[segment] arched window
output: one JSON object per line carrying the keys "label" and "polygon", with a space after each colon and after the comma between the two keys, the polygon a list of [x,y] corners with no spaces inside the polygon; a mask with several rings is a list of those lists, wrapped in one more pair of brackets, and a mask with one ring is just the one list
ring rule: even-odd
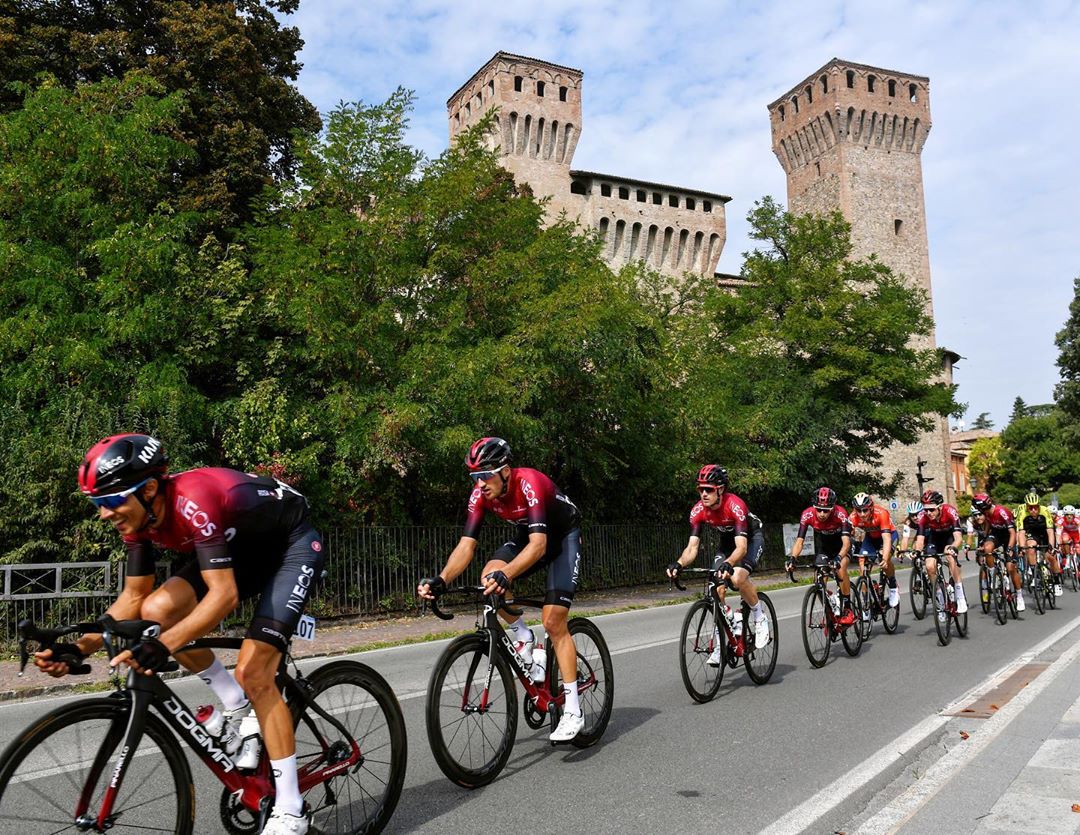
{"label": "arched window", "polygon": [[571,183],[570,190],[572,194],[583,195],[587,195],[587,190],[585,184],[579,180],[573,180]]}
{"label": "arched window", "polygon": [[671,193],[668,197],[668,205],[672,207],[679,207],[679,197]]}
{"label": "arched window", "polygon": [[846,82],[848,88],[854,88],[854,82],[855,76],[855,72],[850,70],[846,72]]}
{"label": "arched window", "polygon": [[917,101],[917,88],[915,84],[909,84],[909,99],[912,103]]}
{"label": "arched window", "polygon": [[869,93],[873,93],[875,90],[875,83],[876,79],[874,75],[868,75],[867,80],[867,88]]}
{"label": "arched window", "polygon": [[808,103],[812,103],[813,99],[813,91],[811,85],[807,85],[805,88],[805,91],[807,98]]}
{"label": "arched window", "polygon": [[619,199],[625,200],[629,200],[629,189],[625,187],[619,187],[618,191],[618,195]]}
{"label": "arched window", "polygon": [[523,88],[523,76],[515,76],[514,81],[514,88],[515,92],[521,92]]}
{"label": "arched window", "polygon": [[888,80],[888,95],[891,97],[895,97],[896,93],[896,80]]}
{"label": "arched window", "polygon": [[637,202],[646,202],[647,196],[645,191],[640,189],[636,191],[636,198]]}
{"label": "arched window", "polygon": [[799,107],[798,100],[797,96],[792,96],[791,101],[795,115],[799,113]]}
{"label": "arched window", "polygon": [[781,121],[784,121],[786,116],[785,112],[785,108],[782,104],[778,108],[778,113]]}
{"label": "arched window", "polygon": [[559,91],[559,100],[563,102],[567,101],[567,97],[568,89],[566,86],[560,86]]}
{"label": "arched window", "polygon": [[495,92],[495,83],[493,79],[488,82],[488,92],[489,96],[494,96]]}
{"label": "arched window", "polygon": [[610,197],[612,192],[611,184],[603,183],[601,186],[601,196],[606,197]]}
{"label": "arched window", "polygon": [[708,200],[703,200],[703,213],[712,213],[712,202]]}
{"label": "arched window", "polygon": [[661,193],[657,192],[652,192],[652,203],[655,205],[662,205],[662,197]]}
{"label": "arched window", "polygon": [[686,200],[686,209],[691,210],[696,210],[696,201],[692,198],[687,197]]}
{"label": "arched window", "polygon": [[821,75],[820,79],[822,87],[822,93],[827,95],[828,91],[828,79],[827,75]]}
{"label": "arched window", "polygon": [[542,81],[537,81],[536,85],[536,89],[538,97],[544,97],[545,91],[545,83]]}
{"label": "arched window", "polygon": [[471,103],[467,102],[465,105],[465,112],[466,118],[467,120],[471,113]]}

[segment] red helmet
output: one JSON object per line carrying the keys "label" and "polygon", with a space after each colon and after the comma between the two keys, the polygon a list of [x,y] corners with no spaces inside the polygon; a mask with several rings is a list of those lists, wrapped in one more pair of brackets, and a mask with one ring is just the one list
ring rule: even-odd
{"label": "red helmet", "polygon": [[814,495],[814,508],[825,510],[830,510],[835,506],[837,497],[835,490],[823,486],[816,491]]}
{"label": "red helmet", "polygon": [[104,496],[132,488],[153,476],[162,477],[167,471],[168,458],[160,441],[147,435],[137,434],[123,434],[105,438],[94,445],[86,454],[78,472],[79,491],[90,497]]}
{"label": "red helmet", "polygon": [[726,469],[718,465],[712,464],[705,464],[699,471],[697,477],[697,485],[709,485],[719,487],[726,487],[729,481]]}
{"label": "red helmet", "polygon": [[505,440],[495,437],[484,437],[474,442],[465,457],[465,465],[469,471],[497,470],[511,461],[511,449]]}
{"label": "red helmet", "polygon": [[944,503],[944,498],[940,492],[932,489],[927,489],[922,496],[922,501],[924,505],[932,505],[939,506]]}
{"label": "red helmet", "polygon": [[985,513],[992,509],[993,503],[989,495],[982,493],[973,495],[971,502],[972,506],[980,511]]}

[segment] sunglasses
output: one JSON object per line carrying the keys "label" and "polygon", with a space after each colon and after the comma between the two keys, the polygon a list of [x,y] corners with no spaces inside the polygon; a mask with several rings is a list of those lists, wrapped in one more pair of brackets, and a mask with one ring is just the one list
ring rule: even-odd
{"label": "sunglasses", "polygon": [[479,471],[469,473],[469,476],[473,483],[477,483],[481,481],[486,482],[501,474],[501,467],[499,470]]}
{"label": "sunglasses", "polygon": [[833,509],[832,507],[827,508],[815,507],[815,511],[819,514],[824,514],[831,513]]}
{"label": "sunglasses", "polygon": [[118,493],[94,497],[88,497],[90,501],[95,507],[115,510],[125,503],[128,497],[147,483],[151,479],[147,479],[131,487]]}
{"label": "sunglasses", "polygon": [[929,506],[924,508],[925,511],[929,513],[934,513],[938,512],[942,508],[938,507],[933,507]]}
{"label": "sunglasses", "polygon": [[717,488],[708,486],[699,486],[697,489],[700,494],[705,495],[709,495],[717,492]]}

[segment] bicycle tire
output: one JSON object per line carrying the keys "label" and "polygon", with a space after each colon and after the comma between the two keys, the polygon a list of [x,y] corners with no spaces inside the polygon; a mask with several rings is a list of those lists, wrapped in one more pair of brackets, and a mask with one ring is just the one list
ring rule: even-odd
{"label": "bicycle tire", "polygon": [[1041,615],[1045,614],[1045,600],[1042,585],[1042,573],[1037,564],[1030,572],[1030,583],[1031,595],[1035,602],[1035,606],[1037,613]]}
{"label": "bicycle tire", "polygon": [[990,573],[988,569],[985,565],[981,565],[979,572],[980,604],[984,614],[989,614],[992,605]]}
{"label": "bicycle tire", "polygon": [[1054,579],[1049,567],[1046,563],[1041,563],[1042,580],[1048,609],[1057,609],[1057,604],[1056,592]]}
{"label": "bicycle tire", "polygon": [[[868,578],[860,575],[853,584],[853,598],[858,598],[860,610],[863,614],[873,611],[872,592]],[[867,640],[872,632],[874,618],[872,614],[869,618],[862,617],[856,623],[856,627],[860,630],[863,641]]]}
{"label": "bicycle tire", "polygon": [[1078,591],[1080,588],[1080,581],[1078,581],[1076,565],[1076,559],[1075,555],[1069,555],[1069,566],[1066,572],[1070,590],[1074,592]]}
{"label": "bicycle tire", "polygon": [[884,629],[887,634],[895,634],[898,628],[899,620],[899,598],[896,606],[890,606],[888,603],[888,580],[883,571],[878,578],[886,596],[885,601],[885,609],[882,615],[882,624]]}
{"label": "bicycle tire", "polygon": [[991,593],[994,617],[1001,626],[1007,622],[1009,603],[1004,584],[1005,582],[1012,583],[1006,572],[1002,570],[999,564],[995,564],[992,577]]}
{"label": "bicycle tire", "polygon": [[[970,608],[962,614],[958,611],[952,616],[956,633],[958,637],[962,638],[966,637],[968,630],[968,619]],[[955,590],[954,592],[954,602],[955,600]],[[955,589],[955,584],[953,588]]]}
{"label": "bicycle tire", "polygon": [[936,579],[934,583],[932,598],[934,610],[934,622],[940,646],[947,646],[951,640],[951,633],[952,619],[947,612],[947,596],[943,574],[943,566],[939,564]]}
{"label": "bicycle tire", "polygon": [[[299,702],[290,705],[296,734],[296,753],[299,769],[311,771],[328,764],[326,757],[336,742],[350,748],[353,740],[360,747],[363,763],[340,773],[303,793],[310,811],[312,827],[324,835],[371,835],[383,829],[395,810],[403,787],[407,765],[407,731],[401,707],[391,687],[379,673],[365,664],[341,659],[320,667],[304,680],[309,696],[348,730],[352,739],[341,739],[339,730],[312,711],[303,711]],[[346,810],[345,801],[353,801]]]}
{"label": "bicycle tire", "polygon": [[[456,784],[466,788],[475,788],[488,784],[497,777],[509,758],[515,741],[518,715],[513,674],[505,658],[496,652],[491,692],[486,708],[479,708],[488,668],[489,639],[486,633],[472,633],[458,638],[450,643],[436,662],[429,681],[425,714],[428,739],[434,758],[445,776]],[[479,733],[466,734],[465,743],[476,741],[482,744],[497,739],[489,755],[482,754],[466,763],[450,749],[465,722],[475,729],[489,715],[491,719]],[[442,708],[451,672],[454,678],[448,685],[454,690],[446,702],[447,723],[443,723]],[[455,663],[464,660],[464,671],[455,670]],[[449,728],[450,738],[445,737]],[[487,757],[479,762],[479,756]]]}
{"label": "bicycle tire", "polygon": [[[2,831],[29,833],[28,824],[47,825],[48,831],[56,831],[56,823],[75,830],[75,809],[80,790],[89,787],[92,799],[87,813],[92,814],[100,807],[102,793],[107,787],[113,772],[113,754],[124,738],[132,705],[127,698],[111,697],[77,702],[58,708],[35,722],[11,743],[0,757],[0,823]],[[191,772],[185,755],[171,729],[155,714],[147,713],[143,739],[157,746],[171,775],[171,786],[153,778],[158,766],[154,764],[155,756],[148,748],[137,757],[130,751],[128,770],[113,807],[113,819],[123,816],[126,802],[143,789],[156,796],[131,804],[140,810],[129,814],[145,826],[149,807],[158,813],[164,800],[175,795],[177,808],[172,827],[176,835],[191,835],[195,820],[195,802]],[[98,733],[81,727],[76,730],[77,743],[89,746],[83,751],[73,751],[71,742],[61,745],[62,753],[49,751],[49,738],[75,724],[104,723]],[[32,817],[20,817],[14,808],[22,805],[15,787],[36,784],[62,775],[59,785],[52,790],[42,784],[30,788]],[[55,821],[44,818],[43,801],[51,802],[61,820]],[[29,767],[27,775],[18,775],[19,767],[25,763]],[[71,805],[67,811],[61,807],[64,798],[69,798]],[[70,773],[85,765],[83,777]]]}
{"label": "bicycle tire", "polygon": [[928,578],[923,572],[914,567],[909,577],[909,595],[912,606],[912,613],[916,620],[924,619],[928,606],[930,592]]}
{"label": "bicycle tire", "polygon": [[747,636],[744,663],[748,676],[755,684],[760,685],[767,683],[774,672],[778,655],[778,621],[772,601],[766,593],[758,592],[759,601],[762,605],[769,623],[770,635],[769,642],[759,649],[756,645],[756,637],[750,628],[750,608],[744,603],[742,607],[743,627],[743,635]]}
{"label": "bicycle tire", "polygon": [[[832,618],[828,611],[829,607],[824,588],[820,586],[811,586],[805,594],[802,609],[802,630],[804,649],[813,668],[820,668],[827,662],[831,648]],[[814,639],[814,635],[820,636],[821,649],[812,648],[811,643]]]}
{"label": "bicycle tire", "polygon": [[[614,688],[613,669],[610,653],[600,630],[592,621],[581,617],[569,619],[568,629],[575,642],[577,654],[579,696],[586,724],[571,743],[576,748],[588,748],[600,740],[609,722],[613,705]],[[560,674],[552,677],[558,681],[556,692],[561,690],[561,672],[556,662],[553,669]],[[591,678],[595,682],[591,685],[587,685]]]}
{"label": "bicycle tire", "polygon": [[855,620],[850,626],[841,629],[840,637],[846,652],[850,657],[855,657],[860,653],[863,643],[863,612],[858,596],[849,596],[850,603]]}
{"label": "bicycle tire", "polygon": [[[685,616],[680,634],[679,666],[684,687],[695,702],[706,703],[714,698],[721,685],[726,665],[727,651],[720,652],[720,666],[711,668],[706,661],[715,648],[717,627],[712,602],[701,598],[692,605]],[[726,641],[722,630],[718,638],[722,642]]]}

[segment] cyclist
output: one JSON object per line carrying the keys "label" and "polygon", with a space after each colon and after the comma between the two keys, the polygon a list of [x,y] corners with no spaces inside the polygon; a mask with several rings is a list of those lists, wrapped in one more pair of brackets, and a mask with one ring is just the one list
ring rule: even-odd
{"label": "cyclist", "polygon": [[[168,459],[159,440],[142,434],[122,434],[102,439],[87,452],[77,474],[80,489],[98,509],[99,517],[119,531],[128,551],[124,588],[106,613],[117,619],[142,618],[160,623],[160,632],[152,638],[149,634],[110,662],[149,675],[163,668],[171,653],[211,631],[246,598],[261,595],[238,658],[235,681],[209,649],[176,653],[177,660],[204,680],[222,701],[229,721],[236,722],[254,709],[275,777],[275,802],[263,835],[303,835],[310,827],[298,786],[294,731],[290,713],[274,682],[284,649],[302,614],[312,584],[321,577],[324,558],[320,536],[310,523],[307,500],[292,488],[273,479],[222,468],[202,468],[170,475]],[[156,547],[195,556],[154,591]],[[52,676],[65,675],[68,665],[50,661],[51,650],[38,653],[34,663]],[[87,656],[103,646],[101,635],[84,635],[75,644]]]}
{"label": "cyclist", "polygon": [[[553,742],[569,742],[584,728],[584,719],[578,691],[576,646],[566,624],[578,583],[580,568],[580,514],[577,507],[546,475],[534,469],[510,466],[511,452],[508,442],[500,438],[486,436],[474,442],[464,460],[473,484],[463,535],[438,576],[421,580],[417,588],[418,597],[433,600],[464,572],[476,554],[477,538],[487,510],[516,526],[515,536],[497,549],[481,572],[486,594],[507,592],[515,580],[546,570],[546,591],[542,613],[542,623],[555,652],[563,679],[564,711],[556,730],[548,738]],[[535,637],[520,615],[514,622],[504,611],[498,612],[517,636],[516,649],[527,663],[531,663]]]}
{"label": "cyclist", "polygon": [[[714,464],[707,464],[698,471],[697,488],[700,498],[691,510],[690,519],[691,531],[689,541],[678,560],[669,564],[666,572],[668,577],[675,578],[682,569],[692,564],[697,559],[702,525],[708,525],[720,531],[720,552],[715,556],[712,568],[721,584],[730,576],[732,584],[751,608],[751,625],[757,647],[766,646],[770,639],[768,618],[759,600],[756,588],[750,576],[758,563],[764,547],[764,536],[761,521],[749,511],[745,501],[728,490],[729,478],[726,469]],[[720,666],[723,649],[717,641],[717,646],[706,662],[712,666]]]}
{"label": "cyclist", "polygon": [[[941,493],[932,489],[926,491],[921,498],[924,509],[919,519],[919,527],[914,546],[915,550],[922,551],[929,540],[925,553],[925,563],[931,582],[936,582],[937,555],[942,554],[949,559],[950,571],[953,580],[958,615],[965,613],[968,609],[962,582],[960,565],[956,557],[962,544],[961,525],[958,513],[954,506],[946,504]],[[943,609],[938,615],[943,620],[946,614]]]}
{"label": "cyclist", "polygon": [[1059,540],[1064,550],[1071,544],[1072,552],[1080,551],[1080,518],[1077,514],[1077,509],[1071,505],[1067,505],[1062,509],[1061,520],[1059,526]]}
{"label": "cyclist", "polygon": [[900,552],[907,552],[911,547],[917,534],[919,524],[918,520],[923,510],[922,502],[918,501],[911,501],[906,507],[907,514],[902,525],[902,534],[899,545]]}
{"label": "cyclist", "polygon": [[792,546],[791,557],[795,561],[801,554],[807,531],[813,528],[815,535],[815,552],[828,556],[839,563],[837,575],[841,589],[842,611],[838,622],[844,625],[854,623],[855,618],[850,599],[850,582],[847,572],[851,547],[851,523],[844,508],[836,503],[836,493],[833,489],[823,486],[813,493],[813,505],[802,512],[797,536]]}
{"label": "cyclist", "polygon": [[[1042,505],[1039,495],[1030,491],[1025,497],[1024,504],[1018,506],[1016,515],[1018,534],[1021,547],[1027,547],[1027,562],[1029,566],[1035,566],[1036,560],[1035,544],[1044,548],[1057,548],[1056,526],[1050,511]],[[1063,592],[1062,580],[1060,567],[1056,554],[1048,550],[1045,556],[1053,577],[1055,596],[1061,596]]]}
{"label": "cyclist", "polygon": [[1022,589],[1022,580],[1017,565],[1016,545],[1017,539],[1017,530],[1013,514],[1006,507],[994,503],[988,494],[980,493],[972,496],[972,508],[984,514],[986,533],[981,545],[988,569],[993,570],[995,562],[994,551],[1000,545],[1005,556],[1007,570],[1012,581],[1016,596],[1017,611],[1025,611],[1025,605]]}
{"label": "cyclist", "polygon": [[860,492],[853,499],[854,512],[850,515],[850,522],[853,530],[862,530],[864,535],[856,556],[868,558],[870,565],[880,557],[886,574],[888,591],[888,606],[894,607],[899,605],[899,593],[895,576],[895,568],[892,562],[892,551],[899,536],[886,508],[875,504],[868,494]]}

